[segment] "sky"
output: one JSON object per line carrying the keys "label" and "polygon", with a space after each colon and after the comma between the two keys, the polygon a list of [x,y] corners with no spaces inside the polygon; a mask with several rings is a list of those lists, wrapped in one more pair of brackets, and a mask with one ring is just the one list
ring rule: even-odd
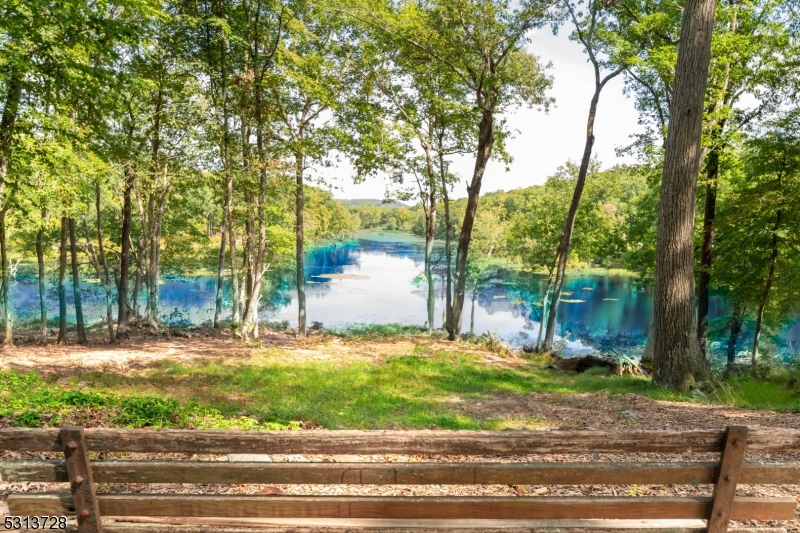
{"label": "sky", "polygon": [[[507,142],[508,151],[514,159],[507,173],[502,161],[490,161],[483,179],[481,193],[527,187],[542,183],[569,159],[579,161],[584,149],[588,108],[594,89],[593,70],[580,45],[569,40],[566,26],[555,37],[549,28],[535,30],[531,35],[530,51],[540,57],[542,63],[552,62],[549,72],[554,78],[553,86],[549,93],[556,101],[548,113],[534,109],[517,109],[505,116],[510,130],[515,131],[514,138]],[[619,76],[607,84],[601,95],[595,125],[595,139],[594,151],[605,168],[621,163],[634,163],[632,156],[617,157],[615,149],[632,143],[631,135],[643,129],[637,124],[638,116],[633,100],[623,94],[623,78]],[[379,177],[357,185],[352,183],[352,169],[345,163],[325,172],[335,198],[343,199],[368,198],[384,198],[387,182]],[[464,156],[453,159],[452,169],[463,179],[455,187],[453,197],[466,197],[466,184],[472,173],[475,157]]]}

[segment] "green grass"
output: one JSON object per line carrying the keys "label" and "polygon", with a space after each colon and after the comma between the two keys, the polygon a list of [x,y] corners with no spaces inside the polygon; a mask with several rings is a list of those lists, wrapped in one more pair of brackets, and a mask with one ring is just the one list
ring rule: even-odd
{"label": "green grass", "polygon": [[354,323],[342,328],[324,328],[324,333],[344,338],[363,340],[368,340],[386,337],[409,336],[417,336],[441,338],[445,338],[447,334],[440,330],[430,332],[425,328],[418,326],[405,325],[396,323],[384,324],[358,323]]}
{"label": "green grass", "polygon": [[[332,429],[424,428],[467,429],[501,429],[520,426],[520,421],[510,421],[498,413],[497,418],[479,418],[461,413],[453,399],[488,398],[496,394],[544,392],[567,394],[605,391],[611,395],[633,393],[661,400],[692,401],[689,396],[653,388],[648,379],[630,376],[616,377],[594,374],[569,374],[546,369],[543,360],[533,360],[518,368],[503,368],[482,363],[477,357],[455,352],[426,350],[423,345],[412,355],[393,357],[379,364],[356,362],[348,364],[272,362],[267,355],[262,362],[247,364],[225,364],[214,362],[195,364],[169,363],[136,375],[95,372],[65,376],[0,371],[0,416],[12,425],[29,426],[56,425],[67,422],[87,424],[101,420],[106,424],[131,427],[170,427],[278,429],[299,425],[300,421]],[[800,397],[781,381],[759,382],[741,378],[717,395],[722,403],[750,408],[800,411]],[[523,421],[522,427],[535,426],[536,421]]]}

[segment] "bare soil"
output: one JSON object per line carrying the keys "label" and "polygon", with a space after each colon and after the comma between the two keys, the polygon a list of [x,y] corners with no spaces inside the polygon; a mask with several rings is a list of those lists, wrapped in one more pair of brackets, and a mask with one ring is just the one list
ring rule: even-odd
{"label": "bare soil", "polygon": [[[123,372],[145,369],[166,361],[173,361],[189,363],[193,361],[251,362],[267,355],[271,361],[300,362],[322,361],[345,364],[355,361],[379,362],[390,356],[411,354],[418,344],[433,352],[453,349],[453,344],[423,337],[398,337],[366,341],[362,340],[351,340],[315,332],[305,339],[299,339],[291,332],[263,331],[257,343],[248,343],[234,338],[231,332],[205,328],[189,330],[169,329],[158,331],[132,329],[129,337],[114,345],[109,344],[101,331],[92,332],[86,345],[57,345],[53,335],[48,344],[43,344],[30,337],[16,340],[14,347],[0,349],[0,368],[62,373],[93,369]],[[512,354],[501,356],[460,343],[457,348],[458,352],[478,355],[488,364],[511,366],[523,362]]]}

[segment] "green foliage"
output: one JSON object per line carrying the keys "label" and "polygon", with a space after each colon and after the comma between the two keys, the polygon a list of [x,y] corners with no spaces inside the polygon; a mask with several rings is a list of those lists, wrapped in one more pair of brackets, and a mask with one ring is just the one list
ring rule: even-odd
{"label": "green foliage", "polygon": [[349,235],[358,227],[358,223],[351,211],[333,199],[329,192],[318,188],[305,187],[305,195],[306,207],[308,211],[305,221],[305,231],[310,242],[326,240],[340,239]]}
{"label": "green foliage", "polygon": [[154,396],[138,397],[124,399],[119,405],[119,413],[115,419],[116,423],[122,426],[135,428],[148,427],[153,427],[157,428],[175,426],[180,423],[180,414],[179,403],[173,399],[166,399]]}
{"label": "green foliage", "polygon": [[417,336],[428,337],[432,335],[427,328],[400,324],[380,324],[354,323],[342,328],[324,329],[325,333],[344,338],[373,339],[379,338],[402,336]]}
{"label": "green foliage", "polygon": [[419,208],[410,209],[406,207],[390,207],[365,204],[347,207],[356,220],[358,229],[378,229],[392,231],[412,232],[418,235],[424,235],[424,215]]}

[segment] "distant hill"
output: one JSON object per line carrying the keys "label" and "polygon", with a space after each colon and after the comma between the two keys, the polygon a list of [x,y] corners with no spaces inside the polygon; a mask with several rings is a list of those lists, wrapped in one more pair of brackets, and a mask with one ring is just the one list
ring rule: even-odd
{"label": "distant hill", "polygon": [[373,205],[390,208],[410,207],[398,201],[393,201],[389,203],[384,203],[383,199],[342,199],[338,200],[342,205],[347,206],[369,205]]}

